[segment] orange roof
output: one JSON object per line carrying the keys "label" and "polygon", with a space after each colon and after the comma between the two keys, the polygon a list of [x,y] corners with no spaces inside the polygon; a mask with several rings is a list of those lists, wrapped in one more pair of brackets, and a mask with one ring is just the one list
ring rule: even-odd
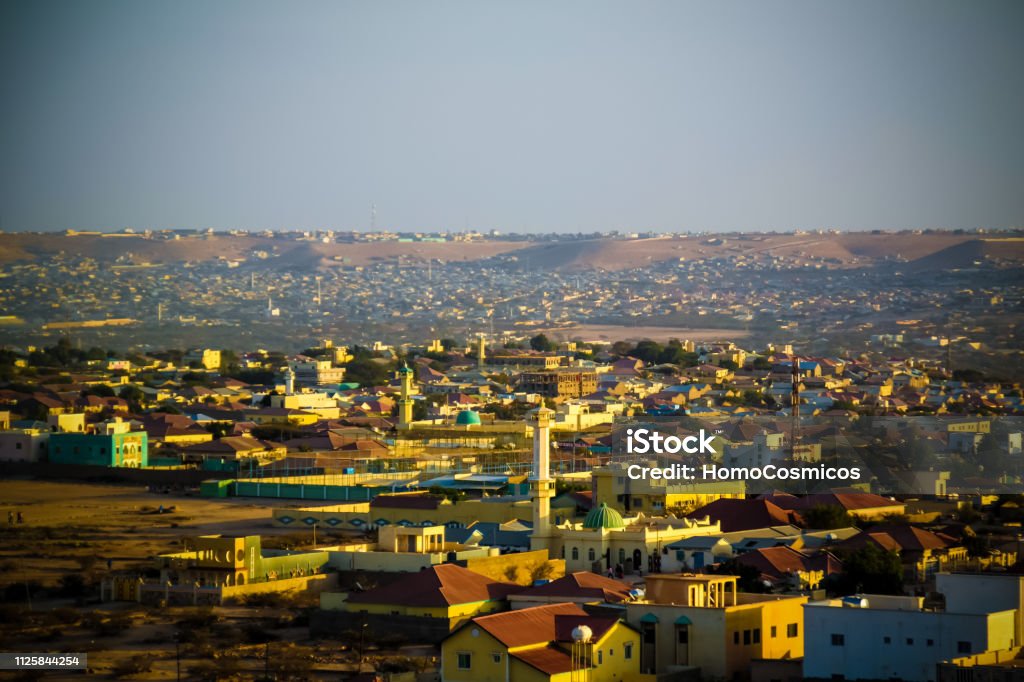
{"label": "orange roof", "polygon": [[627,598],[630,587],[623,582],[598,575],[588,571],[575,572],[543,585],[530,589],[522,594],[570,599],[586,598],[610,602],[621,602]]}
{"label": "orange roof", "polygon": [[711,521],[720,523],[722,532],[742,531],[797,523],[800,519],[795,512],[784,510],[770,501],[762,499],[730,499],[723,498],[714,501],[686,515],[687,518],[696,519],[710,517]]}
{"label": "orange roof", "polygon": [[523,588],[515,584],[498,582],[477,573],[453,564],[442,564],[408,575],[404,575],[384,586],[349,595],[348,602],[357,604],[363,603],[426,607],[444,607],[461,604],[503,599],[509,594]]}
{"label": "orange roof", "polygon": [[512,653],[511,656],[521,661],[547,675],[553,675],[566,673],[572,671],[571,656],[567,652],[556,647],[550,646],[529,649]]}
{"label": "orange roof", "polygon": [[581,619],[589,618],[588,614],[578,605],[570,603],[561,603],[541,606],[477,617],[473,619],[472,623],[483,629],[507,647],[517,647],[556,641],[556,616],[561,615],[575,616]]}

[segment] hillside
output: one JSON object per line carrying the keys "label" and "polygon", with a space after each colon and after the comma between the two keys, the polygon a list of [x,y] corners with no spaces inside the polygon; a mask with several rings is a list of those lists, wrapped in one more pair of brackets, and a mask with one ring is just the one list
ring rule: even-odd
{"label": "hillside", "polygon": [[829,267],[865,267],[893,258],[912,261],[911,269],[942,269],[971,267],[975,260],[1001,259],[1024,262],[1024,239],[979,238],[973,234],[931,233],[908,233],[760,234],[685,235],[635,239],[615,238],[537,242],[493,240],[470,242],[391,242],[327,243],[262,236],[240,236],[221,234],[188,236],[177,239],[148,239],[142,236],[116,236],[21,233],[4,234],[0,246],[0,263],[30,262],[59,255],[91,258],[103,262],[166,263],[202,262],[218,259],[237,260],[267,268],[325,270],[342,266],[362,266],[391,261],[418,262],[491,261],[536,270],[564,269],[575,270],[599,269],[613,271],[642,267],[659,262],[772,256],[796,265],[825,264]]}

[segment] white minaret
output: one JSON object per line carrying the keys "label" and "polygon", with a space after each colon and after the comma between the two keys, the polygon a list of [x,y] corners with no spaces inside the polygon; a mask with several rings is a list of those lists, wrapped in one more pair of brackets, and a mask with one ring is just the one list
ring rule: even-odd
{"label": "white minaret", "polygon": [[531,536],[531,549],[550,549],[551,535],[550,501],[554,494],[555,481],[550,478],[550,428],[554,411],[542,406],[528,412],[527,423],[533,427],[533,468],[530,480],[533,509],[533,528]]}
{"label": "white minaret", "polygon": [[286,395],[290,396],[294,394],[294,390],[295,374],[291,366],[289,366],[285,373],[285,389]]}

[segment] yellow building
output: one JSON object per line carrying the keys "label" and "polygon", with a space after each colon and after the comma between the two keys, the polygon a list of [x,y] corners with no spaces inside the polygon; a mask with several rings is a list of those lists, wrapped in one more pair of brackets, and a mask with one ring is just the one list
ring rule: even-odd
{"label": "yellow building", "polygon": [[643,643],[640,652],[641,671],[649,675],[698,670],[701,679],[720,680],[748,677],[751,662],[758,659],[791,659],[803,656],[803,606],[808,597],[761,594],[738,593],[736,577],[703,575],[652,575],[647,577],[645,598],[641,601],[626,603],[627,622],[640,630]]}
{"label": "yellow building", "polygon": [[690,519],[673,517],[647,517],[642,514],[624,519],[619,513],[602,502],[591,510],[581,524],[567,521],[551,529],[548,545],[553,556],[560,556],[566,561],[566,569],[570,571],[589,570],[602,574],[610,568],[621,566],[626,572],[659,570],[662,552],[669,544],[691,537],[717,535],[721,530],[719,524],[705,519]]}
{"label": "yellow building", "polygon": [[[533,682],[537,681],[568,682],[581,679],[606,682],[639,680],[639,632],[614,617],[593,617],[576,604],[564,603],[548,605],[477,617],[454,632],[442,643],[441,675],[444,682]],[[589,636],[586,641],[574,641],[574,629]]]}
{"label": "yellow building", "polygon": [[249,410],[245,411],[246,419],[258,425],[283,426],[303,426],[315,424],[321,418],[315,413],[297,409],[282,408],[268,408]]}
{"label": "yellow building", "polygon": [[356,502],[296,509],[274,508],[273,513],[273,526],[284,527],[293,525],[297,519],[310,519],[326,527],[353,530],[362,530],[396,524],[411,526],[454,525],[466,527],[478,522],[500,524],[519,519],[531,518],[532,508],[530,501],[511,497],[469,500],[463,500],[453,503],[447,499],[419,492],[379,495],[371,501]]}
{"label": "yellow building", "polygon": [[[645,478],[633,479],[628,476],[629,463],[613,462],[605,466],[595,467],[592,473],[592,485],[595,503],[604,503],[621,513],[640,512],[647,514],[659,514],[668,510],[691,511],[721,498],[743,499],[746,491],[744,481],[701,482],[688,482],[682,483],[663,479]],[[720,445],[720,439],[716,438],[716,447]],[[644,466],[658,466],[655,464],[644,464]]]}

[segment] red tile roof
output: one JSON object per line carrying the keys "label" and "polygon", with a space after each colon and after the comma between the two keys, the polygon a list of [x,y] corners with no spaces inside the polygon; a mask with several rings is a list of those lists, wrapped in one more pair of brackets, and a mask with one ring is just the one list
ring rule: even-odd
{"label": "red tile roof", "polygon": [[384,586],[349,595],[348,602],[355,604],[362,603],[425,607],[444,607],[461,604],[503,599],[509,594],[522,589],[519,585],[494,581],[482,575],[453,564],[441,564],[412,574],[405,575]]}
{"label": "red tile roof", "polygon": [[549,646],[514,652],[511,656],[521,661],[547,675],[555,675],[571,672],[572,668],[571,657],[569,653],[550,644]]}
{"label": "red tile roof", "polygon": [[720,523],[722,532],[732,532],[792,524],[797,524],[800,520],[799,515],[790,510],[785,510],[765,499],[727,499],[723,498],[710,503],[688,514],[686,518],[697,519],[710,517],[711,521]]}
{"label": "red tile roof", "polygon": [[575,600],[585,598],[609,602],[621,602],[627,598],[630,587],[623,582],[598,575],[588,571],[579,571],[540,586],[532,588],[522,594]]}
{"label": "red tile roof", "polygon": [[477,617],[472,620],[473,624],[483,629],[507,647],[519,647],[551,642],[556,640],[555,616],[560,615],[574,616],[578,618],[589,618],[588,614],[578,605],[570,603],[563,603],[540,606]]}

